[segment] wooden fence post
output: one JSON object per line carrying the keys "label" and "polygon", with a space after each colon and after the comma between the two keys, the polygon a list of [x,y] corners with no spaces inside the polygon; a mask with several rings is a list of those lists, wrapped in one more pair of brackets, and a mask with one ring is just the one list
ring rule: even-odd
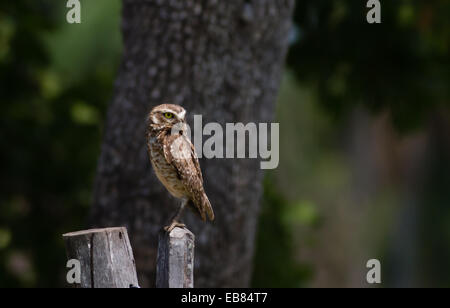
{"label": "wooden fence post", "polygon": [[157,261],[156,286],[158,288],[193,288],[194,286],[193,274],[194,268],[194,255],[195,237],[192,232],[185,228],[180,228],[176,227],[169,234],[163,230],[159,235],[159,239]]}
{"label": "wooden fence post", "polygon": [[87,288],[123,288],[138,287],[137,277],[132,249],[129,240],[126,228],[122,227],[115,228],[95,229],[75,232],[64,234],[63,238],[65,242],[68,259],[77,259],[80,263],[81,277],[81,283],[75,285],[76,287]]}

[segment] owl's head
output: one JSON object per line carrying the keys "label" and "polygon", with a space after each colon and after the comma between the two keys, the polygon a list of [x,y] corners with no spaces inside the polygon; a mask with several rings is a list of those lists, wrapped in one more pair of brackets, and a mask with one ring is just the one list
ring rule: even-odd
{"label": "owl's head", "polygon": [[173,126],[178,123],[185,123],[186,110],[182,107],[178,105],[170,104],[163,104],[157,106],[152,109],[148,117],[148,124],[154,128],[169,128]]}

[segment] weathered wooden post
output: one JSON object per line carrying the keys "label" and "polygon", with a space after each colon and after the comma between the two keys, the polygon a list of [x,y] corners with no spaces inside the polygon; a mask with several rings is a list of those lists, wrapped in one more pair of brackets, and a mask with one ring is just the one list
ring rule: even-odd
{"label": "weathered wooden post", "polygon": [[179,228],[177,227],[169,233],[162,231],[159,235],[159,239],[157,261],[156,286],[158,288],[193,288],[194,286],[193,274],[194,268],[194,255],[195,237],[192,232],[185,228]]}
{"label": "weathered wooden post", "polygon": [[64,234],[63,238],[65,242],[68,259],[75,259],[80,262],[81,278],[80,284],[76,284],[75,287],[88,288],[123,288],[138,287],[138,283],[133,254],[126,228],[122,227],[115,228],[95,229],[75,232]]}

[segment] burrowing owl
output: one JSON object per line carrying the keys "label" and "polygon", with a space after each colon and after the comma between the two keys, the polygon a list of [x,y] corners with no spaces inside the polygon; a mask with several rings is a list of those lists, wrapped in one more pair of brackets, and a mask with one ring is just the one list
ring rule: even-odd
{"label": "burrowing owl", "polygon": [[154,170],[159,180],[173,196],[182,200],[181,205],[176,214],[172,219],[171,224],[164,229],[169,232],[177,226],[184,227],[184,224],[179,222],[182,212],[186,206],[190,207],[205,221],[207,215],[210,220],[214,220],[214,214],[210,203],[203,186],[203,179],[196,152],[194,147],[186,135],[185,109],[180,106],[171,104],[163,104],[153,108],[148,117],[147,142],[150,159]]}

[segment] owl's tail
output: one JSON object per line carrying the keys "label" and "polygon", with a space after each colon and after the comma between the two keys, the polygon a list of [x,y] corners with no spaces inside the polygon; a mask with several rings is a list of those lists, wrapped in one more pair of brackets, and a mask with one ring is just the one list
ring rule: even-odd
{"label": "owl's tail", "polygon": [[203,194],[202,201],[203,205],[202,207],[206,212],[210,221],[213,221],[215,217],[214,212],[212,208],[211,204],[206,194]]}
{"label": "owl's tail", "polygon": [[209,200],[206,194],[204,192],[197,198],[195,198],[195,201],[191,200],[190,200],[188,204],[190,208],[196,212],[201,218],[204,222],[206,219],[206,215],[209,219],[209,220],[213,221],[215,216],[211,205]]}

